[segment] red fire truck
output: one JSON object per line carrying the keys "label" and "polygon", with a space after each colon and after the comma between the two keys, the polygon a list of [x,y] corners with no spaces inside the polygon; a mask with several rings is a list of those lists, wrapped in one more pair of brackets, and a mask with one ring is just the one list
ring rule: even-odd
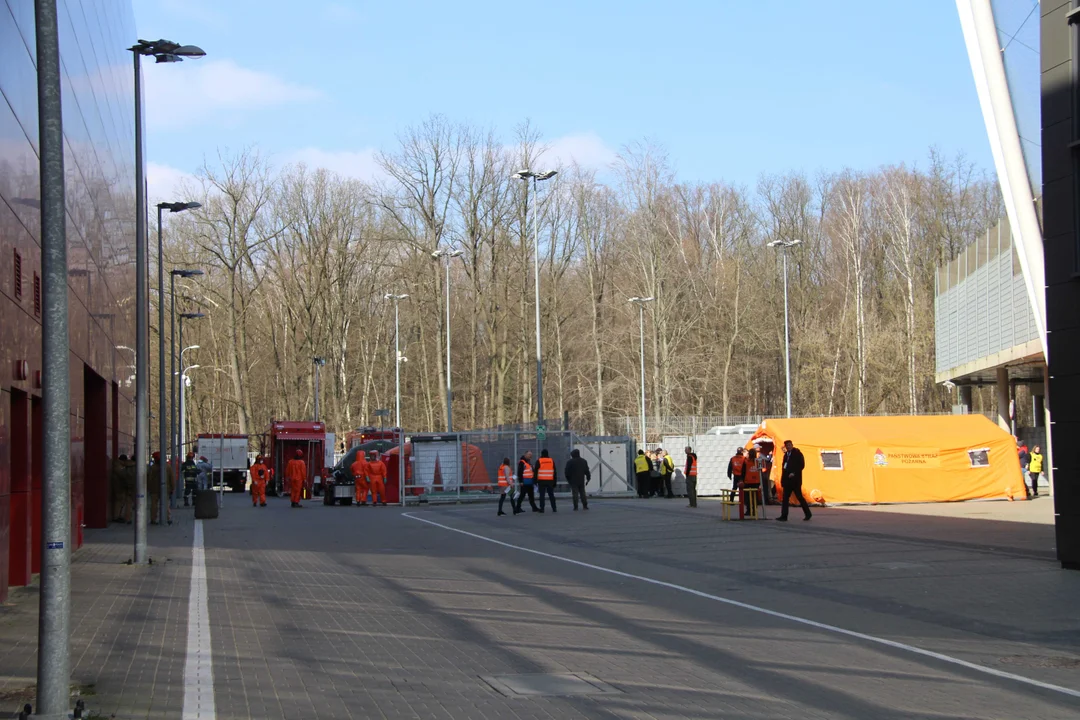
{"label": "red fire truck", "polygon": [[288,489],[285,485],[284,473],[288,461],[296,456],[296,450],[302,451],[307,467],[307,473],[305,497],[311,497],[317,485],[321,485],[324,474],[327,437],[324,422],[310,422],[271,420],[268,433],[263,438],[262,452],[273,475],[267,487],[268,495],[288,495]]}

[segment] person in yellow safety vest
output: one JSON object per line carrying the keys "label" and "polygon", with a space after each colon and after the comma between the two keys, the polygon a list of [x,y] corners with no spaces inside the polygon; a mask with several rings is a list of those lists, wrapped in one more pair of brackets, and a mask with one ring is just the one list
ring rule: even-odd
{"label": "person in yellow safety vest", "polygon": [[540,458],[537,465],[536,478],[539,489],[540,501],[540,505],[539,512],[545,513],[545,494],[549,497],[552,513],[557,512],[554,493],[554,489],[557,479],[557,473],[554,461],[549,456],[548,449],[542,449]]}
{"label": "person in yellow safety vest", "polygon": [[514,488],[514,477],[509,458],[505,456],[498,470],[498,484],[501,492],[499,500],[498,516],[505,515],[503,507],[506,497],[510,494],[511,500],[511,508],[516,510],[514,506],[513,494]]}
{"label": "person in yellow safety vest", "polygon": [[651,486],[651,464],[649,458],[642,449],[639,449],[637,455],[634,460],[634,464],[636,479],[636,488],[639,499],[648,497],[648,493]]}
{"label": "person in yellow safety vest", "polygon": [[689,502],[689,507],[693,508],[697,508],[697,476],[698,472],[697,465],[697,455],[693,452],[692,447],[688,446],[685,449],[686,462],[685,471],[687,495]]}
{"label": "person in yellow safety vest", "polygon": [[521,505],[527,495],[533,512],[540,510],[535,503],[535,494],[534,471],[532,464],[532,451],[527,451],[518,462],[517,475],[522,484],[514,511],[515,514],[522,512]]}
{"label": "person in yellow safety vest", "polygon": [[1037,445],[1032,448],[1029,458],[1028,471],[1031,484],[1031,497],[1038,497],[1038,487],[1039,477],[1042,471],[1044,462],[1044,456],[1042,455],[1040,446]]}

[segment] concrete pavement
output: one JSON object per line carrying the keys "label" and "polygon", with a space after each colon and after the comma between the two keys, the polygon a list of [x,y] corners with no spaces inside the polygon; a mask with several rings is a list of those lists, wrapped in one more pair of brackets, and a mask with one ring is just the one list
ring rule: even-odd
{"label": "concrete pavement", "polygon": [[[587,513],[560,502],[560,512],[496,517],[493,504],[422,509],[330,507],[315,503],[294,511],[281,499],[254,510],[244,497],[228,495],[220,519],[203,522],[216,718],[547,718],[552,717],[757,718],[1067,718],[1080,713],[1080,696],[992,674],[1014,675],[1080,693],[1080,575],[1056,568],[1044,524],[822,509],[811,523],[721,522],[715,502],[691,511],[682,500],[593,500]],[[191,515],[180,509],[178,524],[151,533],[156,566],[136,569],[119,563],[130,556],[126,527],[94,532],[76,560],[75,682],[94,687],[88,706],[108,717],[181,717],[192,537]],[[20,649],[0,658],[0,692],[33,683],[36,598],[25,592],[0,613],[0,642]],[[546,688],[569,695],[518,695]]]}

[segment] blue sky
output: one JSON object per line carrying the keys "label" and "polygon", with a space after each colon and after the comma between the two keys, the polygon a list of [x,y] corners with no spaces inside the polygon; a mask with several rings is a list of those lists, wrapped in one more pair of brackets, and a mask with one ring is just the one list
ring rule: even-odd
{"label": "blue sky", "polygon": [[902,4],[856,0],[585,0],[536,3],[491,0],[371,2],[364,0],[134,0],[139,37],[196,44],[208,51],[205,60],[145,67],[151,193],[163,196],[220,149],[256,146],[278,164],[301,161],[358,177],[372,177],[374,151],[393,148],[397,132],[435,113],[494,130],[509,143],[516,125],[528,118],[559,158],[603,169],[624,144],[647,138],[665,147],[679,179],[753,185],[762,173],[872,168],[897,162],[924,165],[931,145],[951,155],[961,150],[982,168],[993,168],[954,2],[947,0],[908,0]]}

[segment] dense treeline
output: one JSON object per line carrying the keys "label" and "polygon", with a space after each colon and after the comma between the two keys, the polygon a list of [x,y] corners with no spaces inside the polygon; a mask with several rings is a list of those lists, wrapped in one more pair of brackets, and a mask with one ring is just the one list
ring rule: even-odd
{"label": "dense treeline", "polygon": [[1002,214],[996,183],[964,161],[930,153],[925,168],[890,167],[871,172],[844,170],[811,178],[800,174],[762,177],[755,188],[678,181],[662,149],[644,143],[626,148],[601,183],[593,171],[568,166],[538,188],[510,177],[520,168],[546,169],[543,143],[525,126],[509,146],[494,135],[435,117],[403,134],[397,148],[378,157],[383,179],[370,185],[304,166],[275,170],[253,150],[222,157],[199,173],[200,187],[187,188],[203,208],[172,217],[166,230],[169,267],[198,267],[207,275],[178,284],[180,307],[209,315],[185,327],[185,342],[202,346],[184,359],[202,365],[193,374],[189,416],[197,429],[260,432],[270,417],[304,419],[313,415],[314,355],[328,360],[321,372],[322,417],[334,431],[376,422],[374,409],[394,406],[393,305],[382,298],[387,291],[410,294],[401,306],[403,424],[414,431],[445,428],[445,266],[430,253],[448,245],[464,251],[451,265],[452,355],[455,427],[469,429],[532,421],[535,414],[533,236],[539,233],[546,416],[559,419],[567,411],[576,430],[602,433],[623,430],[616,418],[636,414],[639,403],[638,313],[627,298],[652,295],[645,321],[646,382],[651,425],[664,416],[700,414],[733,417],[784,412],[782,258],[769,242],[802,240],[788,255],[794,408],[797,415],[941,411],[951,400],[933,381],[933,270]]}

